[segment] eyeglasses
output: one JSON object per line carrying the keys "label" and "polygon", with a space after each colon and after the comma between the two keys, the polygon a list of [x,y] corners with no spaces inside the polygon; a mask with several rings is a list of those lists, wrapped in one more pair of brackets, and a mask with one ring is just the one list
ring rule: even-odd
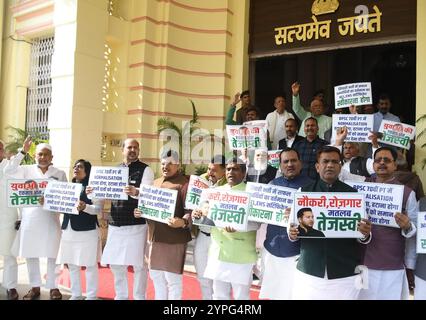
{"label": "eyeglasses", "polygon": [[382,157],[374,159],[374,163],[381,163],[382,161],[386,164],[388,164],[394,161],[395,160],[385,157]]}

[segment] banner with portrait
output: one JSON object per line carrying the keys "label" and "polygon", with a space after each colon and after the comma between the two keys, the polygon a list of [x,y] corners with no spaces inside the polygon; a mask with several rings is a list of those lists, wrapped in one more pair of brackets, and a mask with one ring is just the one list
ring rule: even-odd
{"label": "banner with portrait", "polygon": [[250,197],[248,193],[239,191],[223,190],[216,188],[214,189],[204,189],[201,196],[200,205],[203,208],[208,208],[208,213],[207,217],[212,220],[215,226],[220,228],[231,227],[238,231],[246,231],[247,229],[249,207],[250,201]]}
{"label": "banner with portrait", "polygon": [[330,193],[326,194],[318,192],[296,192],[294,200],[294,210],[292,211],[290,221],[294,224],[298,226],[299,232],[298,237],[303,238],[309,237],[312,238],[361,238],[365,235],[358,231],[358,223],[361,219],[366,217],[364,199],[364,195],[360,193]]}

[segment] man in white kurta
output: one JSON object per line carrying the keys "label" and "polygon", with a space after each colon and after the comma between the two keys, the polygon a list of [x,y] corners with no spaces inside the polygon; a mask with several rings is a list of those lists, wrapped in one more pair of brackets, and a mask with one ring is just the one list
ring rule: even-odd
{"label": "man in white kurta", "polygon": [[[258,223],[249,222],[245,232],[237,232],[232,228],[228,227],[224,229],[215,227],[211,228],[211,243],[207,265],[204,275],[205,277],[213,280],[213,300],[230,300],[231,296],[231,289],[235,300],[250,300],[250,288],[252,281],[252,271],[257,259],[256,246],[256,231],[259,227]],[[218,188],[225,190],[245,191],[246,184],[243,182],[246,171],[245,165],[239,164],[236,158],[229,160],[226,167],[226,174],[227,184]]]}
{"label": "man in white kurta", "polygon": [[272,145],[273,150],[278,149],[279,141],[287,137],[285,127],[285,122],[289,119],[294,119],[293,115],[285,110],[286,104],[285,98],[282,96],[277,96],[274,101],[274,106],[276,110],[270,113],[266,116],[266,120],[268,125],[269,135]]}
{"label": "man in white kurta", "polygon": [[[60,223],[60,214],[45,210],[41,207],[32,207],[30,208],[22,208],[22,220],[18,236],[15,241],[19,241],[19,249],[16,254],[21,257],[26,258],[30,284],[32,288],[23,298],[26,300],[31,300],[39,298],[42,281],[40,270],[40,263],[39,258],[47,258],[47,269],[46,288],[50,290],[50,299],[55,300],[63,299],[58,287],[58,280],[59,272],[54,272],[60,268],[56,265],[56,260],[59,247],[61,234]],[[65,172],[54,167],[52,163],[53,156],[51,146],[47,144],[37,144],[35,159],[37,164],[31,165],[19,165],[25,155],[19,152],[4,169],[6,175],[19,179],[53,179],[59,181],[67,181]]]}
{"label": "man in white kurta", "polygon": [[133,266],[134,276],[133,296],[135,300],[146,300],[147,273],[147,269],[145,265],[144,258],[147,234],[147,225],[144,219],[135,219],[133,211],[137,207],[139,191],[138,189],[141,184],[148,185],[152,185],[154,178],[154,174],[151,168],[138,159],[139,153],[139,143],[134,139],[126,139],[122,145],[123,162],[120,166],[129,168],[129,185],[124,188],[124,192],[129,196],[128,200],[115,200],[112,202],[111,213],[109,219],[108,233],[107,242],[101,260],[101,264],[105,265],[109,264],[114,277],[115,296],[115,300],[128,300],[128,285],[127,270],[128,266]]}
{"label": "man in white kurta", "polygon": [[7,289],[7,295],[9,300],[15,300],[19,297],[16,289],[17,283],[18,268],[16,259],[11,252],[11,248],[16,235],[15,224],[18,219],[17,208],[8,208],[6,198],[6,193],[7,176],[3,175],[3,170],[9,161],[5,157],[5,146],[4,142],[0,140],[0,219],[0,253],[3,257],[4,261],[2,286]]}

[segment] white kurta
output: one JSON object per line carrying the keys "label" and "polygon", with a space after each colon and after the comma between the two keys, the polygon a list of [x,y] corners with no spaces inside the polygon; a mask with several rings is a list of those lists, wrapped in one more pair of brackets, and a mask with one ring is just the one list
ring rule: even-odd
{"label": "white kurta", "polygon": [[[98,228],[86,231],[76,231],[71,228],[71,222],[70,220],[66,228],[62,233],[59,252],[57,262],[59,264],[71,264],[79,266],[96,266],[100,260],[101,254],[101,242]],[[96,215],[100,207],[93,205],[86,205],[85,213]]]}
{"label": "white kurta", "polygon": [[368,289],[362,289],[359,295],[359,300],[408,300],[409,296],[409,291],[408,282],[405,269],[397,270],[378,270],[368,269]]}
{"label": "white kurta", "polygon": [[292,297],[294,274],[296,270],[298,255],[284,258],[274,256],[265,249],[264,249],[262,254],[264,261],[264,267],[262,283],[259,298],[263,299],[284,300],[290,300]]}
{"label": "white kurta", "polygon": [[415,283],[414,296],[414,300],[426,300],[426,281],[416,276],[415,277]]}
{"label": "white kurta", "polygon": [[7,200],[6,187],[8,176],[4,175],[3,170],[6,165],[9,161],[7,159],[3,159],[0,163],[0,255],[11,255],[10,250],[16,235],[15,224],[18,218],[17,208],[7,208]]}
{"label": "white kurta", "polygon": [[110,225],[108,227],[108,233],[107,242],[102,255],[101,264],[104,265],[123,265],[128,266],[130,265],[144,267],[144,257],[147,233],[147,224],[143,224],[141,225],[132,225],[119,227]]}
{"label": "white kurta", "polygon": [[276,110],[267,115],[266,118],[270,135],[270,138],[272,142],[272,149],[278,149],[278,144],[280,140],[286,138],[285,123],[290,118],[294,119],[293,115],[284,110],[283,114],[279,114]]}
{"label": "white kurta", "polygon": [[[15,241],[19,241],[19,249],[15,254],[24,258],[37,258],[44,257],[56,259],[59,247],[61,235],[60,220],[60,214],[45,210],[40,207],[34,207],[32,208],[22,208],[21,212],[22,216],[19,234],[19,240],[17,236]],[[47,171],[43,174],[41,170],[35,165],[27,165],[19,166],[23,156],[19,153],[5,168],[5,174],[18,179],[52,179],[60,181],[67,181],[65,172],[54,167],[50,166]]]}
{"label": "white kurta", "polygon": [[356,285],[362,281],[360,281],[361,275],[354,276],[336,279],[329,279],[316,277],[302,272],[296,269],[294,279],[293,293],[292,298],[296,300],[354,300],[358,298],[360,288]]}

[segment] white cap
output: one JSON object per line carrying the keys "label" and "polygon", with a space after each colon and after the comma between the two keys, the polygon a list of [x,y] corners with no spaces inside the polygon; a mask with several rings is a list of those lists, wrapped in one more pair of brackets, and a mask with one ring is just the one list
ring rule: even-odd
{"label": "white cap", "polygon": [[42,144],[38,144],[36,147],[36,153],[40,152],[41,150],[46,149],[50,150],[52,153],[52,148],[50,144],[44,143],[40,143]]}

